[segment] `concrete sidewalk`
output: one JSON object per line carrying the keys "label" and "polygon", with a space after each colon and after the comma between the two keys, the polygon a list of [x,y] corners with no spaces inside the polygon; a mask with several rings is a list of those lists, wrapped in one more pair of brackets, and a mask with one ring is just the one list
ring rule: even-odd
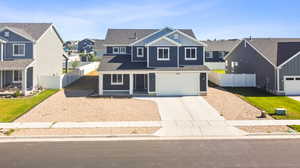
{"label": "concrete sidewalk", "polygon": [[164,137],[181,136],[237,136],[246,135],[247,133],[234,127],[237,126],[261,126],[296,125],[300,125],[300,120],[201,120],[197,121],[193,120],[190,121],[184,120],[176,121],[157,121],[135,122],[26,122],[0,123],[0,128],[11,129],[31,129],[60,128],[70,129],[75,128],[115,128],[138,127],[160,127],[161,129],[155,133],[155,135]]}

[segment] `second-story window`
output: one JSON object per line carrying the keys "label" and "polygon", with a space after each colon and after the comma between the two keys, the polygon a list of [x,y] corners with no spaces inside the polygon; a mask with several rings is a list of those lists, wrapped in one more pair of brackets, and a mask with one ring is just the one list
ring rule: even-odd
{"label": "second-story window", "polygon": [[126,47],[113,47],[113,54],[126,54]]}
{"label": "second-story window", "polygon": [[166,48],[160,47],[158,48],[157,49],[157,60],[160,61],[166,61],[170,60],[170,57],[169,48]]}
{"label": "second-story window", "polygon": [[144,57],[144,48],[142,47],[138,47],[137,50],[137,57]]}
{"label": "second-story window", "polygon": [[119,54],[119,47],[113,47],[113,54]]}
{"label": "second-story window", "polygon": [[185,60],[196,60],[197,58],[197,48],[193,47],[188,47],[190,48],[185,48]]}
{"label": "second-story window", "polygon": [[120,50],[120,54],[126,54],[126,47],[120,47],[119,52]]}
{"label": "second-story window", "polygon": [[213,53],[214,52],[210,51],[208,53],[207,51],[206,58],[213,58]]}
{"label": "second-story window", "polygon": [[13,56],[25,56],[25,44],[13,44]]}

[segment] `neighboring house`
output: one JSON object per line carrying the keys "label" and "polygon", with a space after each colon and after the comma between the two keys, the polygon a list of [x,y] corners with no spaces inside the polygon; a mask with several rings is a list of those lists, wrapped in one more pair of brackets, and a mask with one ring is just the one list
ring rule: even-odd
{"label": "neighboring house", "polygon": [[57,75],[62,73],[62,59],[64,51],[63,50],[63,42],[53,24],[49,23],[0,23],[0,90],[8,88],[20,88],[25,95],[39,87],[40,80],[40,76],[45,75]]}
{"label": "neighboring house", "polygon": [[230,39],[228,40],[212,40],[214,41],[209,40],[203,42],[207,44],[205,55],[205,62],[224,62],[224,57],[238,44],[240,40],[236,39]]}
{"label": "neighboring house", "polygon": [[300,95],[300,39],[286,38],[253,38],[249,39],[245,39],[240,42],[226,57],[226,64],[228,73],[239,73],[256,74],[256,83],[258,88],[261,88],[269,92],[280,95]]}
{"label": "neighboring house", "polygon": [[72,53],[76,52],[75,53],[79,51],[77,51],[78,47],[78,41],[66,41],[63,46],[64,46],[65,53],[66,52],[74,52]]}
{"label": "neighboring house", "polygon": [[95,48],[94,46],[95,50],[95,53],[98,58],[102,58],[102,57],[106,52],[106,47],[104,46],[105,40],[103,40],[95,39]]}
{"label": "neighboring house", "polygon": [[207,74],[209,70],[204,64],[205,43],[198,41],[191,29],[173,29],[167,27],[159,30],[157,29],[108,29],[105,41],[107,52],[103,58],[99,69],[100,73],[99,78],[99,95],[119,95],[123,94],[128,95],[140,94],[145,95],[157,95],[161,96],[168,95],[199,95],[206,94],[208,85]]}
{"label": "neighboring house", "polygon": [[205,65],[209,67],[208,68],[212,70],[216,69],[221,70],[221,69],[225,70],[225,63],[224,58],[231,50],[235,46],[236,46],[239,41],[240,40],[234,39],[230,39],[228,40],[213,40],[215,41],[208,40],[203,42],[207,44],[205,55]]}
{"label": "neighboring house", "polygon": [[91,39],[84,39],[78,42],[78,52],[83,53],[89,53],[94,52],[95,40]]}

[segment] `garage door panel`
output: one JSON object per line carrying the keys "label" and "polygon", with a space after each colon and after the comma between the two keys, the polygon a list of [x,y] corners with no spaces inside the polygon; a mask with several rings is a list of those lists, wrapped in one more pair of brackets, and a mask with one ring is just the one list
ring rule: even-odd
{"label": "garage door panel", "polygon": [[195,95],[199,94],[199,88],[200,90],[199,83],[199,73],[158,73],[156,82],[157,90],[158,95]]}
{"label": "garage door panel", "polygon": [[284,86],[285,94],[288,95],[300,95],[300,77],[286,77],[284,81]]}

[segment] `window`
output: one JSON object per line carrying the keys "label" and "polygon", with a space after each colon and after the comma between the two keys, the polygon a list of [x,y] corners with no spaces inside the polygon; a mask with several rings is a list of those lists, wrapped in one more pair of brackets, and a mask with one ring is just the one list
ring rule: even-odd
{"label": "window", "polygon": [[142,47],[138,47],[137,50],[137,57],[144,57],[144,48]]}
{"label": "window", "polygon": [[113,54],[126,54],[126,47],[113,47]]}
{"label": "window", "polygon": [[185,60],[196,60],[197,58],[197,49],[195,48],[185,48]]}
{"label": "window", "polygon": [[14,72],[13,70],[13,82],[16,83],[20,83],[22,80],[22,72],[20,71],[15,70]]}
{"label": "window", "polygon": [[224,58],[225,54],[226,53],[221,51],[219,57],[220,58]]}
{"label": "window", "polygon": [[295,80],[300,80],[300,78],[296,77],[298,78],[295,78]]}
{"label": "window", "polygon": [[111,84],[114,85],[123,85],[123,75],[121,74],[112,74],[111,77]]}
{"label": "window", "polygon": [[120,48],[119,51],[120,49],[120,54],[126,54],[126,47],[120,47]]}
{"label": "window", "polygon": [[168,61],[170,59],[169,56],[169,48],[157,48],[157,60],[162,61]]}
{"label": "window", "polygon": [[9,37],[10,33],[11,32],[7,31],[5,33],[4,31],[4,36],[7,37]]}
{"label": "window", "polygon": [[113,47],[113,54],[119,54],[119,47]]}
{"label": "window", "polygon": [[13,44],[13,56],[25,56],[25,44]]}
{"label": "window", "polygon": [[214,52],[211,51],[207,52],[206,58],[213,58],[213,53]]}

